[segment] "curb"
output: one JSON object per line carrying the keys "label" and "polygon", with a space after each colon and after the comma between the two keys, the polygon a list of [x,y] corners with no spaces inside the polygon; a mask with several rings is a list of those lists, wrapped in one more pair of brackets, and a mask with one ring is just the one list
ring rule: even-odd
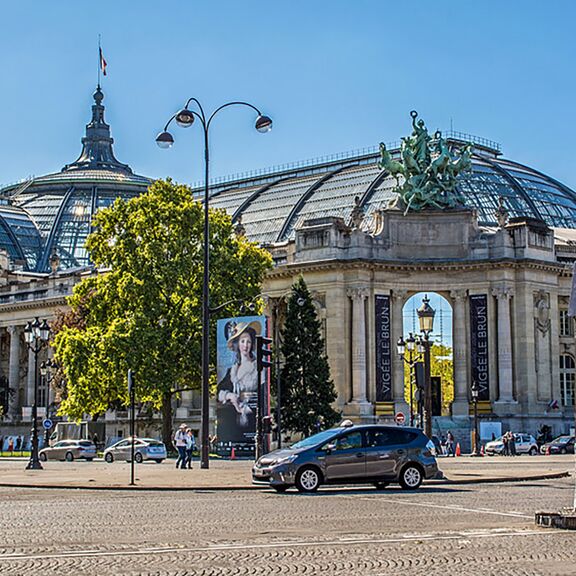
{"label": "curb", "polygon": [[[267,489],[269,486],[261,485],[204,486],[145,486],[137,485],[133,486],[127,485],[112,486],[47,484],[46,485],[19,483],[10,483],[0,482],[0,487],[35,489],[80,490],[115,491],[147,491],[170,492],[181,492],[185,491],[200,492],[243,491],[249,491]],[[425,481],[424,486],[446,486],[502,483],[531,481],[562,478],[570,476],[570,472],[564,472],[521,477],[490,478],[455,480],[446,479]]]}

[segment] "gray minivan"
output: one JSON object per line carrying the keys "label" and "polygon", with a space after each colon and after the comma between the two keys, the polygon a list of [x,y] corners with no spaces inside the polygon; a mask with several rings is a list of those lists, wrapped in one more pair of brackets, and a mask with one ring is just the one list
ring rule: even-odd
{"label": "gray minivan", "polygon": [[381,489],[393,482],[398,482],[404,489],[413,490],[418,488],[423,480],[435,477],[438,471],[433,444],[419,428],[377,425],[346,425],[327,430],[307,438],[287,448],[274,451],[259,458],[253,468],[252,475],[254,484],[269,484],[278,492],[283,492],[293,485],[301,492],[315,492],[321,484],[370,483]]}

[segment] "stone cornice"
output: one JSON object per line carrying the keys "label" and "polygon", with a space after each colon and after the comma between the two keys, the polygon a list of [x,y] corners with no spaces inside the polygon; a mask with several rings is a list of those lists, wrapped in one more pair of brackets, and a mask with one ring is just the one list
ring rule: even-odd
{"label": "stone cornice", "polygon": [[445,272],[450,271],[465,271],[507,269],[517,270],[522,269],[530,269],[551,272],[560,276],[571,276],[571,267],[561,263],[552,263],[529,259],[519,260],[506,259],[498,260],[463,261],[405,262],[394,261],[350,260],[331,259],[323,261],[313,261],[283,264],[268,273],[269,278],[290,278],[300,271],[320,271],[334,269],[342,270],[367,269],[373,271],[383,270],[390,271],[408,271],[412,272],[435,271]]}
{"label": "stone cornice", "polygon": [[4,314],[8,312],[50,308],[57,306],[68,306],[67,301],[66,302],[67,296],[60,297],[52,297],[28,301],[24,301],[12,302],[4,304],[0,304],[0,315]]}

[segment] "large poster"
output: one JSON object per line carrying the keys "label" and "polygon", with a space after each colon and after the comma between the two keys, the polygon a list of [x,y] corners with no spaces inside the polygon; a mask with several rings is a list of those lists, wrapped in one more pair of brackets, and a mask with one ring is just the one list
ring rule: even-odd
{"label": "large poster", "polygon": [[375,295],[376,335],[376,402],[381,402],[392,401],[392,374],[391,329],[390,296],[386,295]]}
{"label": "large poster", "polygon": [[487,402],[490,398],[489,391],[489,366],[488,343],[488,318],[487,295],[472,295],[469,298],[470,308],[471,350],[471,359],[472,381],[476,381],[479,388],[478,400]]}
{"label": "large poster", "polygon": [[[256,432],[256,419],[258,399],[258,379],[256,353],[256,336],[267,336],[267,318],[263,316],[245,316],[218,320],[217,325],[217,430],[218,442],[236,445],[254,444]],[[263,415],[268,413],[269,384],[266,371],[264,371],[262,388],[263,406]]]}

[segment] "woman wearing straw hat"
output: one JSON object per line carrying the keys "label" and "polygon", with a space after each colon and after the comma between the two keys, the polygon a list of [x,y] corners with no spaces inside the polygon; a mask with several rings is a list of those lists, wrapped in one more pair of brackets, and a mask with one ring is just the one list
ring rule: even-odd
{"label": "woman wearing straw hat", "polygon": [[257,364],[255,356],[256,337],[260,332],[260,322],[255,321],[251,322],[240,322],[231,326],[227,343],[228,348],[235,352],[235,360],[227,375],[221,382],[219,387],[218,400],[223,404],[231,404],[236,410],[238,423],[243,427],[248,426],[249,416],[253,411],[249,404],[253,403],[258,386],[258,379]]}

